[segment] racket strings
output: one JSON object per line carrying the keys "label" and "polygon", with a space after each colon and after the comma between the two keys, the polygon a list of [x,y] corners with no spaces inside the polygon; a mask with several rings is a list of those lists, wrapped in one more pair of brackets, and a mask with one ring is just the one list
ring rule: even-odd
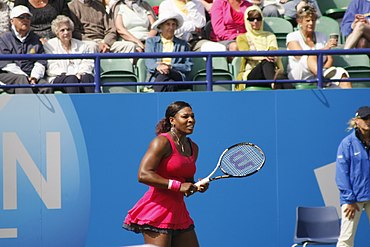
{"label": "racket strings", "polygon": [[242,144],[235,146],[228,150],[224,155],[221,160],[221,164],[220,169],[225,173],[234,176],[245,176],[250,174],[254,172],[260,168],[264,163],[265,158],[264,155],[257,147],[246,144]]}

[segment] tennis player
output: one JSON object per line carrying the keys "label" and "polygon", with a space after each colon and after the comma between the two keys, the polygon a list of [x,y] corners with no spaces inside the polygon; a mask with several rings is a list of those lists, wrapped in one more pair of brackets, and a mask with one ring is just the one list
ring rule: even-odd
{"label": "tennis player", "polygon": [[197,191],[202,192],[207,191],[208,183],[199,187],[194,185],[194,176],[196,169],[195,165],[198,155],[198,146],[187,135],[192,134],[195,126],[195,117],[191,107],[188,103],[181,101],[177,101],[168,106],[164,118],[160,120],[156,127],[156,132],[157,136],[152,141],[141,162],[138,174],[138,178],[139,182],[149,185],[149,189],[144,195],[128,213],[124,221],[123,227],[128,230],[143,234],[145,243],[154,245],[160,247],[198,247],[199,245],[194,228],[194,223],[190,216],[185,204],[184,199],[184,194],[191,194]]}

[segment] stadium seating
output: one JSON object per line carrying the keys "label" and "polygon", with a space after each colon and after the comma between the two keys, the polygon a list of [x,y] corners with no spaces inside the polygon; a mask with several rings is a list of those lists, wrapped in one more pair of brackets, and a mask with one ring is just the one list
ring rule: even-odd
{"label": "stadium seating", "polygon": [[283,18],[275,17],[264,17],[264,29],[265,31],[269,31],[275,34],[277,38],[278,46],[280,48],[286,48],[286,37],[288,33],[293,32],[293,25],[287,20]]}
{"label": "stadium seating", "polygon": [[338,34],[339,40],[338,39],[338,44],[342,44],[341,36],[340,26],[338,22],[334,19],[330,17],[325,16],[321,16],[316,22],[316,26],[315,30],[319,32],[321,32],[327,35],[328,39],[331,33],[333,33]]}
{"label": "stadium seating", "polygon": [[[223,57],[214,57],[212,61],[213,68],[212,71],[213,81],[220,81],[233,80],[234,78],[232,73],[229,69],[229,65],[227,61],[227,58]],[[191,60],[193,60],[193,67],[191,71],[188,76],[189,80],[194,81],[206,81],[206,73],[207,75],[206,66],[206,62],[205,58],[199,57],[195,57]],[[217,85],[213,85],[213,91],[233,91],[233,84],[219,84]],[[206,85],[194,85],[193,87],[194,91],[206,91]]]}
{"label": "stadium seating", "polygon": [[[125,59],[119,58],[121,59],[101,59],[101,81],[102,85],[107,82],[138,82],[138,77],[132,63],[129,59]],[[102,92],[107,93],[121,93],[138,92],[138,86],[103,86],[102,88]]]}
{"label": "stadium seating", "polygon": [[300,245],[306,246],[310,244],[321,245],[334,245],[337,243],[340,231],[340,222],[336,207],[331,206],[325,207],[307,207],[299,206],[296,210],[296,222],[294,236],[294,244],[291,246],[294,247]]}
{"label": "stadium seating", "polygon": [[[333,65],[337,67],[342,67],[346,69],[349,73],[350,77],[354,78],[370,78],[370,67],[369,57],[367,55],[363,54],[358,54],[360,55],[355,54],[349,55],[351,54],[347,54],[345,55],[337,55],[333,56],[334,61]],[[357,88],[370,87],[370,80],[369,81],[361,82],[354,82],[352,83],[352,87]]]}
{"label": "stadium seating", "polygon": [[323,15],[330,17],[334,19],[341,19],[343,16],[351,0],[320,0],[322,1],[317,1],[321,11]]}

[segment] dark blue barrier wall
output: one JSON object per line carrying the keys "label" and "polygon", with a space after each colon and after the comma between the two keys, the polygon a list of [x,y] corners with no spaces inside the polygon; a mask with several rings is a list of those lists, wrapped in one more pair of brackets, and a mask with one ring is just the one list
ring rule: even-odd
{"label": "dark blue barrier wall", "polygon": [[[295,219],[295,208],[300,205],[314,206],[337,205],[337,192],[334,185],[332,164],[335,160],[337,147],[342,138],[346,135],[347,122],[359,106],[370,104],[370,89],[354,89],[350,90],[288,90],[241,92],[223,92],[140,94],[52,95],[0,95],[1,142],[0,179],[0,246],[124,246],[144,243],[141,236],[121,229],[122,220],[127,212],[146,190],[147,186],[137,183],[137,172],[140,160],[154,135],[154,125],[163,117],[166,106],[174,100],[187,100],[193,107],[197,122],[195,131],[191,138],[201,146],[196,177],[204,177],[213,169],[221,152],[230,145],[244,141],[256,143],[265,151],[267,158],[265,166],[260,172],[248,178],[216,181],[205,194],[198,194],[186,199],[189,211],[194,219],[201,246],[262,246],[279,247],[292,245]],[[356,239],[356,247],[366,247],[370,241],[369,226],[363,214]]]}

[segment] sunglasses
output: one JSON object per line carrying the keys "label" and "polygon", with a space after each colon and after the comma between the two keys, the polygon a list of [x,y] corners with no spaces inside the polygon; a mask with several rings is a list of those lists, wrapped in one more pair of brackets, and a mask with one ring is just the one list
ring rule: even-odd
{"label": "sunglasses", "polygon": [[367,116],[362,118],[361,119],[366,121],[370,119],[370,115]]}
{"label": "sunglasses", "polygon": [[316,9],[314,7],[307,5],[308,6],[303,6],[299,11],[300,14],[302,14],[302,13],[310,11],[311,12],[316,13]]}
{"label": "sunglasses", "polygon": [[29,15],[22,15],[15,18],[17,18],[23,20],[25,19],[30,20],[31,18],[31,16]]}
{"label": "sunglasses", "polygon": [[250,17],[252,18],[248,18],[246,19],[250,22],[254,22],[256,20],[258,21],[262,21],[262,17]]}

